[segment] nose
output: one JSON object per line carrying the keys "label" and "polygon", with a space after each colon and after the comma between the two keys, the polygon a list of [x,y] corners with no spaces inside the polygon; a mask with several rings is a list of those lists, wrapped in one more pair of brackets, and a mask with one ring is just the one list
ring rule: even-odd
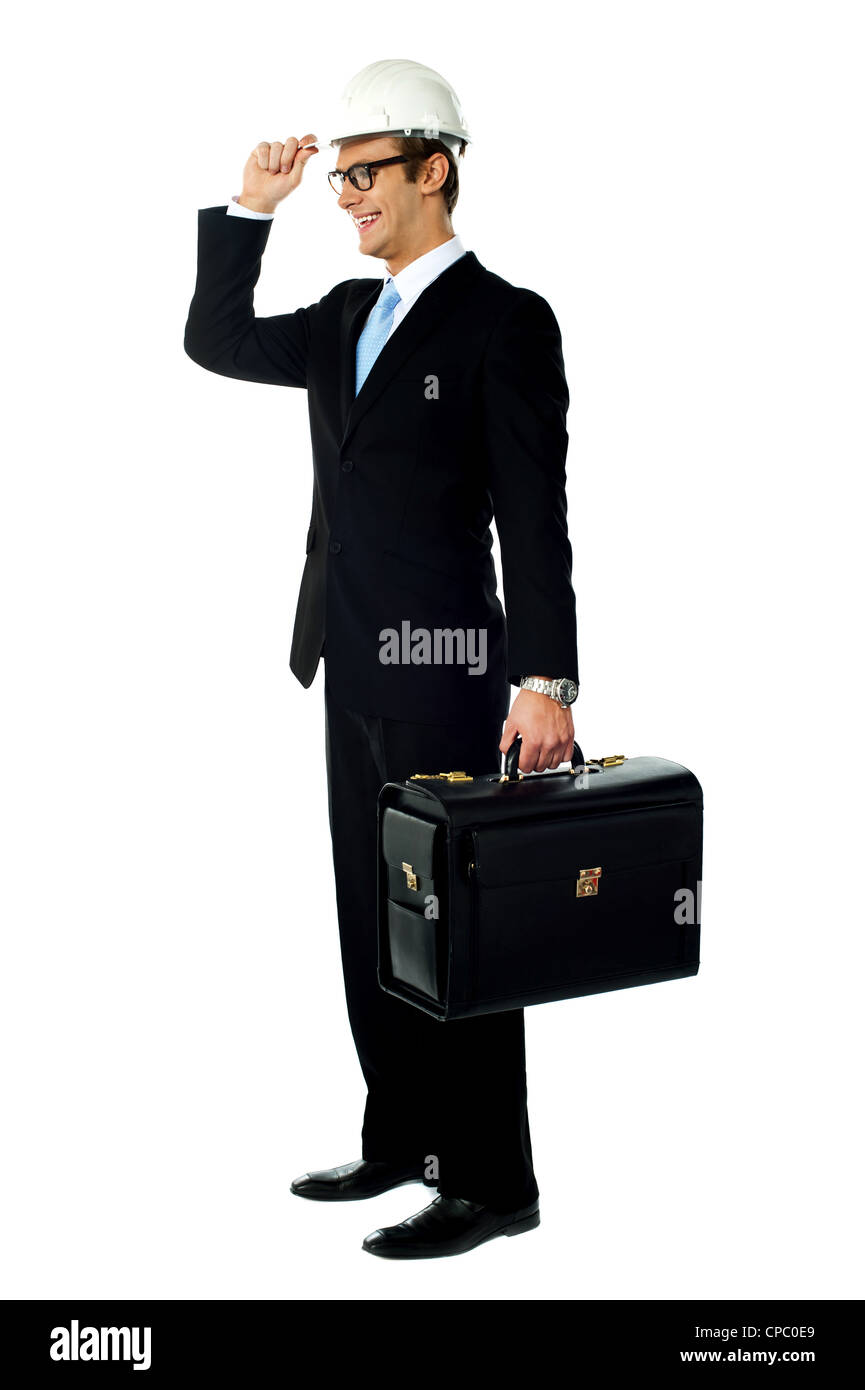
{"label": "nose", "polygon": [[358,202],[358,194],[348,179],[346,179],[338,199],[338,205],[341,209],[348,210]]}

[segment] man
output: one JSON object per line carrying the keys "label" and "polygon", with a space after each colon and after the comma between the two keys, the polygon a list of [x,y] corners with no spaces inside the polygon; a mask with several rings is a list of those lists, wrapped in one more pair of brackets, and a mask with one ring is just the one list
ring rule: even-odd
{"label": "man", "polygon": [[[411,1181],[439,1187],[433,1203],[403,1223],[367,1235],[363,1248],[390,1259],[456,1254],[501,1234],[516,1235],[540,1222],[527,1114],[523,1011],[516,1010],[442,1023],[380,989],[377,978],[376,885],[376,800],[382,783],[442,769],[490,772],[519,733],[521,772],[544,771],[571,757],[574,733],[570,706],[577,693],[576,625],[565,495],[567,391],[557,322],[546,300],[489,272],[454,233],[451,216],[459,192],[457,167],[469,137],[455,93],[441,76],[418,63],[375,63],[354,78],[344,93],[330,182],[367,258],[384,261],[385,276],[343,281],[312,306],[267,318],[254,315],[253,294],[273,216],[318,151],[314,135],[257,145],[245,165],[242,192],[228,204],[199,210],[198,277],[186,327],[185,350],[201,367],[240,380],[307,388],[314,461],[313,503],[291,653],[292,672],[308,688],[324,655],[328,793],[342,959],[349,1017],[367,1089],[360,1160],[304,1175],[292,1184],[294,1194],[317,1200],[359,1200]],[[497,595],[489,526],[494,514],[500,543],[507,620]],[[502,211],[522,216],[512,179],[502,179]],[[509,684],[522,686],[508,715]]]}

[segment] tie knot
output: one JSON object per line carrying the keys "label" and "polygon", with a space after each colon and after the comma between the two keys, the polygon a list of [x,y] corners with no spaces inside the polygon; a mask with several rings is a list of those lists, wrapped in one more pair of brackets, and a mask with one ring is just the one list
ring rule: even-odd
{"label": "tie knot", "polygon": [[400,300],[400,295],[395,286],[392,279],[389,284],[385,287],[376,306],[377,309],[386,313],[392,312],[396,305]]}

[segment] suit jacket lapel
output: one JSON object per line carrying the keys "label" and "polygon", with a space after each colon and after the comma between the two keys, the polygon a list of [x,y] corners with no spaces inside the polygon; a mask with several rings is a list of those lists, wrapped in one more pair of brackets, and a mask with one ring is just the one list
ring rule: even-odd
{"label": "suit jacket lapel", "polygon": [[345,445],[362,416],[379,396],[393,375],[429,333],[444,322],[467,294],[474,279],[484,269],[473,252],[467,252],[437,277],[421,294],[406,317],[382,348],[359,393],[355,397],[356,363],[356,347],[367,317],[381,291],[381,282],[365,292],[356,308],[347,304],[343,325],[344,342],[343,347],[341,397],[344,431],[341,448]]}

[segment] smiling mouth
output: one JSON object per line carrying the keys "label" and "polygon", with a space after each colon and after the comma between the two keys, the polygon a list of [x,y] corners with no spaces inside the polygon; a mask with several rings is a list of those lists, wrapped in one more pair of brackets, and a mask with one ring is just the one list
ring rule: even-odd
{"label": "smiling mouth", "polygon": [[358,231],[362,232],[379,220],[381,212],[375,212],[358,217],[352,214],[352,219]]}

